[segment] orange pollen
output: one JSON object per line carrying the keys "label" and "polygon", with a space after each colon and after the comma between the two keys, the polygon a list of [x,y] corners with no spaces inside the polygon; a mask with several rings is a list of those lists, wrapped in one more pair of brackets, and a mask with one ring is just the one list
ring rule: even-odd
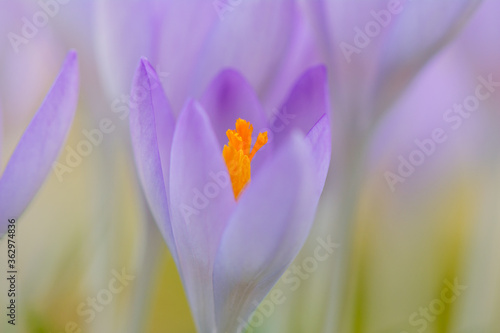
{"label": "orange pollen", "polygon": [[253,127],[252,124],[240,118],[236,121],[235,130],[228,129],[226,133],[228,140],[228,144],[223,147],[223,157],[227,166],[232,184],[235,199],[238,199],[240,194],[251,178],[251,162],[257,151],[265,145],[268,141],[267,132],[259,133],[256,141],[252,149],[251,148]]}

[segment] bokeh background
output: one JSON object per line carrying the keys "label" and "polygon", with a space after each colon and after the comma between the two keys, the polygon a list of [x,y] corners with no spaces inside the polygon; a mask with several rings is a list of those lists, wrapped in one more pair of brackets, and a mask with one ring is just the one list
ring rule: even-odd
{"label": "bokeh background", "polygon": [[[67,154],[86,138],[82,132],[96,129],[102,119],[110,119],[116,128],[69,172],[59,178],[54,171],[19,221],[17,232],[19,272],[18,321],[15,328],[8,326],[5,314],[1,313],[0,332],[196,332],[176,267],[150,214],[137,179],[129,140],[127,111],[129,107],[131,81],[140,57],[147,56],[156,68],[176,114],[188,97],[199,97],[210,80],[222,69],[230,66],[241,71],[253,85],[267,112],[272,115],[297,77],[312,64],[325,63],[328,69],[332,103],[333,159],[313,230],[294,264],[275,287],[284,292],[286,300],[252,328],[253,332],[396,333],[430,332],[457,333],[500,333],[500,87],[492,85],[490,95],[472,112],[456,113],[452,109],[475,94],[481,78],[500,83],[500,2],[493,0],[346,1],[338,0],[142,0],[0,0],[0,171],[4,168],[12,151],[54,80],[68,50],[75,49],[79,55],[81,75],[80,98],[76,118],[58,162],[66,163]],[[106,287],[114,273],[126,270],[134,279],[91,319],[76,310]],[[440,143],[391,188],[388,173],[397,174],[402,162],[420,149],[417,142],[427,142],[439,128],[447,139]],[[313,255],[319,239],[332,239],[339,247],[310,273],[299,275],[293,270]],[[463,288],[450,303],[443,302],[443,290],[457,281]],[[6,271],[6,241],[0,240],[0,273]],[[26,27],[42,11],[48,15],[25,37]],[[7,280],[0,278],[0,299],[6,298]],[[19,45],[12,41],[13,33],[24,40]],[[381,10],[392,14],[384,21]],[[285,277],[298,279],[294,286]]]}

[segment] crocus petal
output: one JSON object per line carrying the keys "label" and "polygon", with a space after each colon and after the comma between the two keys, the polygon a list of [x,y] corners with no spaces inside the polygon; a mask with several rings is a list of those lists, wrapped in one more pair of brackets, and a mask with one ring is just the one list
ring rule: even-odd
{"label": "crocus petal", "polygon": [[458,31],[474,10],[481,0],[453,0],[435,1],[431,0],[413,1],[408,0],[394,1],[381,0],[363,1],[331,1],[324,0],[305,2],[311,7],[311,11],[315,14],[312,22],[317,28],[326,46],[326,57],[332,61],[331,65],[335,74],[332,81],[337,104],[343,104],[343,109],[350,111],[345,116],[358,118],[350,121],[362,123],[372,121],[374,117],[386,111],[407,85],[432,56],[439,52]]}
{"label": "crocus petal", "polygon": [[188,95],[195,65],[199,58],[206,37],[212,30],[212,26],[219,21],[216,12],[213,7],[212,1],[196,0],[187,1],[183,0],[160,1],[154,0],[104,0],[96,2],[97,25],[98,61],[112,97],[114,97],[126,91],[125,83],[130,81],[130,76],[140,56],[146,56],[157,69],[159,76],[164,80],[164,88],[173,108],[174,114],[178,114],[182,107]]}
{"label": "crocus petal", "polygon": [[[497,64],[500,57],[500,43],[491,43],[495,38],[496,32],[500,31],[500,21],[496,19],[496,15],[500,12],[500,2],[492,0],[487,0],[480,6],[477,12],[468,24],[459,40],[460,53],[466,56],[468,66],[473,66],[474,73],[484,73],[494,71],[495,78],[500,76],[500,68]],[[482,38],[477,38],[479,34]]]}
{"label": "crocus petal", "polygon": [[168,72],[165,88],[176,114],[181,110],[187,98],[198,95],[192,93],[193,81],[198,82],[199,78],[195,77],[196,65],[203,56],[202,50],[205,46],[205,41],[220,21],[214,8],[214,1],[196,0],[170,0],[161,2],[164,7],[160,13],[162,15],[157,32],[160,36],[154,41],[158,48],[158,64],[163,70]]}
{"label": "crocus petal", "polygon": [[[197,96],[208,83],[222,68],[230,66],[239,69],[253,86],[258,88],[259,95],[267,89],[267,83],[279,69],[281,60],[288,54],[290,44],[292,41],[293,31],[297,10],[295,1],[285,0],[270,1],[264,0],[256,0],[252,1],[239,1],[232,4],[225,1],[209,1],[220,15],[220,20],[206,40],[205,47],[199,61],[192,85],[197,87],[194,92]],[[258,28],[255,27],[258,21]]]}
{"label": "crocus petal", "polygon": [[330,164],[332,143],[330,120],[327,114],[324,114],[312,129],[310,130],[305,139],[312,152],[312,158],[316,179],[316,194],[319,196],[322,192],[324,187]]}
{"label": "crocus petal", "polygon": [[181,113],[179,117],[173,138],[170,177],[170,191],[172,226],[177,248],[181,273],[196,324],[200,332],[211,332],[215,324],[213,304],[212,276],[214,260],[221,236],[230,215],[236,205],[226,166],[223,161],[221,148],[213,130],[209,119],[199,103],[190,101]]}
{"label": "crocus petal", "polygon": [[2,161],[3,145],[2,147],[3,141],[3,116],[2,112],[1,103],[0,104],[0,176],[2,173],[2,168],[3,166]]}
{"label": "crocus petal", "polygon": [[105,87],[109,89],[108,93],[112,96],[123,94],[129,89],[133,71],[139,58],[145,56],[151,57],[154,53],[154,42],[157,20],[154,9],[153,1],[126,1],[104,0],[95,2],[96,24],[96,43],[97,57]]}
{"label": "crocus petal", "polygon": [[294,132],[279,150],[272,161],[252,182],[239,199],[238,206],[230,220],[223,236],[216,260],[214,271],[214,287],[217,324],[220,332],[235,332],[241,321],[245,321],[270,290],[293,260],[304,243],[313,221],[315,209],[319,198],[314,189],[314,176],[310,147],[305,143],[303,134]]}
{"label": "crocus petal", "polygon": [[212,82],[205,92],[200,101],[206,112],[212,122],[215,134],[219,141],[221,147],[227,143],[226,130],[234,127],[237,119],[241,118],[246,120],[253,124],[255,129],[263,128],[267,127],[267,122],[265,114],[253,89],[238,71],[231,69],[226,69],[221,72]]}
{"label": "crocus petal", "polygon": [[286,53],[280,62],[279,67],[276,71],[271,83],[267,85],[265,91],[261,91],[259,97],[264,109],[268,115],[272,115],[285,99],[289,91],[289,83],[293,82],[309,68],[324,62],[320,50],[321,45],[317,41],[313,27],[307,19],[307,15],[297,15],[294,22],[291,42]]}
{"label": "crocus petal", "polygon": [[[428,60],[433,56],[450,40],[457,34],[472,15],[482,0],[444,0],[440,1],[426,0],[406,1],[404,5],[408,8],[402,11],[390,33],[380,55],[381,63],[380,70],[377,76],[377,85],[379,89],[375,91],[375,96],[380,96],[379,112],[386,108],[388,101],[394,101],[410,81]],[[426,24],[421,24],[424,19]]]}
{"label": "crocus petal", "polygon": [[270,127],[272,131],[272,135],[275,145],[279,145],[284,140],[295,130],[299,130],[305,134],[310,130],[323,115],[329,113],[329,100],[326,70],[325,66],[317,66],[308,70],[300,77],[295,85],[292,89],[287,99],[279,111],[270,121]]}
{"label": "crocus petal", "polygon": [[6,232],[8,218],[19,218],[27,206],[43,183],[60,151],[71,125],[77,105],[79,84],[79,77],[77,56],[75,52],[70,52],[59,75],[43,103],[26,130],[8,163],[0,181],[0,236]]}
{"label": "crocus petal", "polygon": [[154,217],[173,256],[177,261],[177,254],[170,221],[168,193],[170,168],[170,157],[171,147],[175,125],[175,120],[157,74],[146,59],[142,59],[136,72],[131,93],[137,103],[132,105],[130,113],[130,129],[136,164],[145,195]]}
{"label": "crocus petal", "polygon": [[[226,130],[235,128],[235,123],[238,118],[244,119],[250,122],[254,126],[253,138],[255,139],[260,131],[268,130],[267,118],[253,89],[242,75],[237,70],[227,69],[221,72],[212,82],[205,92],[200,102],[206,111],[212,123],[216,137],[218,138],[221,149],[228,141]],[[266,160],[272,151],[269,144],[257,154],[252,162],[252,174],[255,175]]]}

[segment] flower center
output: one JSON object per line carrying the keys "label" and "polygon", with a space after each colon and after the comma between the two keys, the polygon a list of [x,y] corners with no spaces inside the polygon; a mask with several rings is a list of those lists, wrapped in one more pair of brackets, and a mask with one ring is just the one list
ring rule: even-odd
{"label": "flower center", "polygon": [[256,141],[252,149],[251,148],[252,134],[253,128],[252,124],[240,118],[236,121],[235,130],[228,129],[226,133],[228,140],[228,144],[224,146],[223,152],[223,156],[229,172],[235,198],[236,200],[243,189],[250,180],[251,178],[251,162],[257,151],[265,145],[268,141],[267,132],[259,133]]}

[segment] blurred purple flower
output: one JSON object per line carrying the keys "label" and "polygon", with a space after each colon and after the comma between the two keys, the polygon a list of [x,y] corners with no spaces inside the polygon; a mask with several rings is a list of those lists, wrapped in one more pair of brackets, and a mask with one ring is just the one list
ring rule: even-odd
{"label": "blurred purple flower", "polygon": [[368,2],[359,0],[349,1],[320,1],[305,2],[314,15],[312,24],[316,26],[322,41],[322,47],[332,69],[334,94],[350,109],[356,108],[357,117],[365,117],[364,124],[369,124],[386,111],[428,61],[442,49],[458,33],[482,1],[478,0],[444,0],[440,1],[428,0],[376,0]]}
{"label": "blurred purple flower", "polygon": [[[188,297],[197,327],[200,332],[234,332],[251,314],[290,264],[306,240],[325,181],[330,159],[331,140],[326,72],[324,67],[312,67],[300,77],[280,110],[281,115],[268,120],[253,89],[236,70],[225,70],[218,74],[199,101],[188,100],[176,121],[164,92],[159,86],[159,78],[147,60],[142,60],[136,73],[131,94],[141,94],[142,98],[131,110],[131,134],[137,168],[146,197],[160,229],[178,266]],[[269,141],[252,159],[252,179],[236,201],[229,179],[228,169],[222,156],[223,145],[227,142],[226,131],[232,128],[238,118],[247,119],[258,131],[268,131]]]}
{"label": "blurred purple flower", "polygon": [[138,58],[145,55],[159,72],[169,72],[168,80],[163,84],[170,101],[174,114],[178,114],[187,98],[193,96],[198,97],[213,77],[224,68],[231,67],[241,72],[254,88],[266,112],[277,107],[286,94],[286,82],[290,82],[307,68],[322,61],[314,43],[314,38],[296,0],[262,0],[242,1],[221,21],[213,1],[197,0],[170,0],[166,1],[148,0],[105,0],[96,2],[96,13],[98,56],[103,81],[111,97],[116,97],[128,89]]}
{"label": "blurred purple flower", "polygon": [[0,236],[4,235],[7,229],[8,219],[16,219],[20,216],[41,186],[52,167],[64,142],[73,120],[78,100],[79,76],[77,55],[73,50],[68,55],[59,75],[47,96],[20,140],[7,165],[0,179]]}

